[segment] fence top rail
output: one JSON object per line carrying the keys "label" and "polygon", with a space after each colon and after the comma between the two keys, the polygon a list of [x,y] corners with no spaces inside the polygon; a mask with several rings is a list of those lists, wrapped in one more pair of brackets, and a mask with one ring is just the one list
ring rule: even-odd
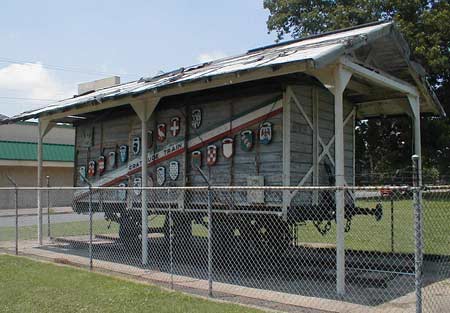
{"label": "fence top rail", "polygon": [[[338,190],[359,191],[384,191],[388,190],[395,191],[413,190],[415,187],[405,185],[403,186],[393,186],[385,185],[383,186],[209,186],[167,187],[120,187],[116,186],[112,187],[73,187],[65,186],[43,187],[20,187],[0,187],[0,191],[14,190],[57,191],[62,190],[85,191],[96,191],[105,190],[109,191],[116,190],[137,190],[160,191],[205,191],[209,190],[222,191],[245,191],[249,190],[260,191],[268,190],[273,191],[306,191],[323,190],[334,191]],[[445,185],[433,186],[428,185],[423,189],[428,190],[446,190],[450,191],[450,185]]]}

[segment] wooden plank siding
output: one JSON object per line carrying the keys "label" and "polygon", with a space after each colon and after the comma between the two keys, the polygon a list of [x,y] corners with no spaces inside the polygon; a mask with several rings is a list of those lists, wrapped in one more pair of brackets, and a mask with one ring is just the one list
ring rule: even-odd
{"label": "wooden plank siding", "polygon": [[[308,172],[312,166],[313,162],[313,130],[307,122],[304,116],[296,105],[292,105],[291,138],[291,185],[296,186]],[[316,86],[306,85],[291,85],[290,87],[302,107],[310,122],[313,123],[313,91],[315,88],[318,95],[318,135],[326,146],[334,136],[334,100],[333,96],[327,89]],[[353,118],[344,127],[345,174],[347,183],[352,185],[353,181]],[[328,163],[333,170],[334,175],[334,167],[329,159],[326,155],[319,164],[319,185],[328,185],[329,182],[324,163]],[[345,101],[344,108],[344,118],[352,111],[353,107],[351,103]],[[313,174],[311,177],[305,181],[303,185],[312,185],[312,180]],[[334,162],[334,142],[329,150]],[[318,154],[321,155],[323,151],[323,146],[318,143]]]}
{"label": "wooden plank siding", "polygon": [[[148,122],[148,127],[153,133],[152,144],[149,148],[149,155],[159,151],[169,144],[184,141],[186,148],[188,140],[197,137],[214,128],[262,107],[281,100],[285,91],[290,88],[302,106],[310,121],[313,122],[313,92],[317,92],[318,108],[318,125],[319,135],[326,146],[334,134],[334,107],[332,94],[326,89],[305,81],[303,84],[295,85],[291,81],[260,86],[257,85],[199,93],[187,96],[163,98]],[[199,149],[202,154],[202,169],[210,179],[211,185],[247,185],[248,176],[264,176],[264,185],[282,185],[283,161],[283,112],[267,119],[273,126],[271,143],[267,145],[260,144],[257,135],[261,121],[247,127],[254,133],[254,147],[249,151],[243,151],[240,146],[240,133],[226,134],[214,142],[206,144]],[[80,166],[88,166],[89,160],[96,160],[102,154],[107,158],[110,151],[116,151],[118,166],[122,165],[119,156],[119,145],[126,144],[129,148],[129,160],[136,158],[131,149],[133,136],[141,136],[140,120],[128,104],[109,110],[100,112],[76,125],[76,163],[77,173]],[[313,165],[313,131],[295,103],[291,102],[290,167],[291,185],[297,185]],[[156,168],[163,165],[166,169],[166,180],[163,186],[198,186],[207,184],[197,170],[192,167],[192,150],[185,149],[183,153],[150,167],[148,172],[156,187]],[[345,125],[344,135],[345,145],[345,170],[347,184],[353,184],[353,119]],[[227,160],[222,153],[222,140],[225,136],[234,138],[234,156]],[[218,154],[217,163],[209,168],[206,163],[208,144],[216,144]],[[196,109],[202,109],[202,124],[197,130],[191,127],[191,112]],[[169,177],[169,163],[174,160],[179,162],[179,178],[173,182]],[[319,185],[328,185],[328,178],[323,164],[326,160],[330,164],[326,157],[319,163]],[[172,117],[179,117],[181,122],[179,135],[175,137],[170,134],[170,125]],[[157,126],[160,122],[166,124],[166,140],[162,143],[156,140]],[[93,130],[93,145],[86,147],[85,135]],[[349,103],[345,103],[344,116],[351,112],[353,106]],[[141,176],[139,171],[128,178],[130,187],[135,176]],[[312,185],[312,174],[303,185]],[[91,179],[94,183],[101,178],[98,173]],[[76,174],[75,185],[83,185]],[[322,154],[323,146],[318,144],[318,154]],[[334,157],[333,144],[330,149],[330,155]]]}

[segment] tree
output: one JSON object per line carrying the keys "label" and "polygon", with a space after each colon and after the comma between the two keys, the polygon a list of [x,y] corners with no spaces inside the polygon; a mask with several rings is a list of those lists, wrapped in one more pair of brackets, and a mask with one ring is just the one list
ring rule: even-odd
{"label": "tree", "polygon": [[[269,16],[267,22],[268,32],[277,32],[277,41],[287,36],[298,38],[375,21],[393,20],[409,44],[414,58],[424,66],[429,75],[429,80],[449,117],[450,113],[450,26],[450,0],[329,0],[264,0],[264,8],[269,9]],[[398,168],[404,164],[408,164],[412,145],[400,143],[411,143],[409,123],[398,119],[378,119],[359,123],[357,131],[357,154],[362,162],[371,166],[370,171],[380,170],[391,171]],[[424,167],[439,169],[440,175],[450,176],[450,118],[440,118],[422,118],[422,131],[423,161]],[[385,151],[380,147],[377,136],[388,136],[390,145]],[[391,148],[398,148],[398,152],[393,152]]]}

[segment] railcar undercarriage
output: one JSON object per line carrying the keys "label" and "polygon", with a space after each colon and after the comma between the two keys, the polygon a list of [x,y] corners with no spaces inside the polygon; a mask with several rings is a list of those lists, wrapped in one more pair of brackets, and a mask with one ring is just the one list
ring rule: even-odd
{"label": "railcar undercarriage", "polygon": [[[281,204],[257,204],[253,203],[228,205],[222,202],[213,200],[211,206],[214,230],[213,241],[221,253],[225,253],[239,246],[239,241],[251,242],[255,250],[263,249],[268,253],[272,251],[280,251],[296,242],[299,237],[295,234],[298,226],[311,221],[319,233],[324,235],[329,232],[336,217],[334,200],[330,201],[331,197],[328,196],[328,201],[316,205],[312,204],[292,205],[287,207],[287,215],[283,217]],[[181,242],[203,236],[193,232],[193,224],[202,225],[207,229],[208,225],[207,217],[208,209],[208,204],[203,202],[195,203],[181,203],[177,201],[168,202],[149,202],[147,206],[148,213],[152,216],[162,216],[164,220],[163,226],[155,227],[149,222],[149,234],[156,233],[164,234],[164,237],[169,238],[169,211],[172,219],[173,238],[174,242]],[[93,212],[104,212],[106,221],[119,223],[119,238],[134,251],[139,250],[141,239],[141,201],[126,202],[93,200],[91,203]],[[382,219],[383,213],[382,204],[378,203],[375,207],[371,208],[360,207],[350,203],[345,206],[346,232],[350,231],[353,218],[362,215],[374,216],[376,222]],[[74,201],[74,211],[86,214],[89,210],[89,201],[85,199]]]}

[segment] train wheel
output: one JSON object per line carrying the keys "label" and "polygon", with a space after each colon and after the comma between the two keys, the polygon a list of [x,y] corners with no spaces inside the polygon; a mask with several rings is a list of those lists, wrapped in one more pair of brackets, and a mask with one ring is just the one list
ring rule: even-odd
{"label": "train wheel", "polygon": [[141,222],[141,218],[140,214],[135,214],[127,212],[121,214],[119,221],[119,237],[121,241],[125,246],[128,251],[134,253],[140,253],[142,248],[141,243],[141,229],[142,231]]}

